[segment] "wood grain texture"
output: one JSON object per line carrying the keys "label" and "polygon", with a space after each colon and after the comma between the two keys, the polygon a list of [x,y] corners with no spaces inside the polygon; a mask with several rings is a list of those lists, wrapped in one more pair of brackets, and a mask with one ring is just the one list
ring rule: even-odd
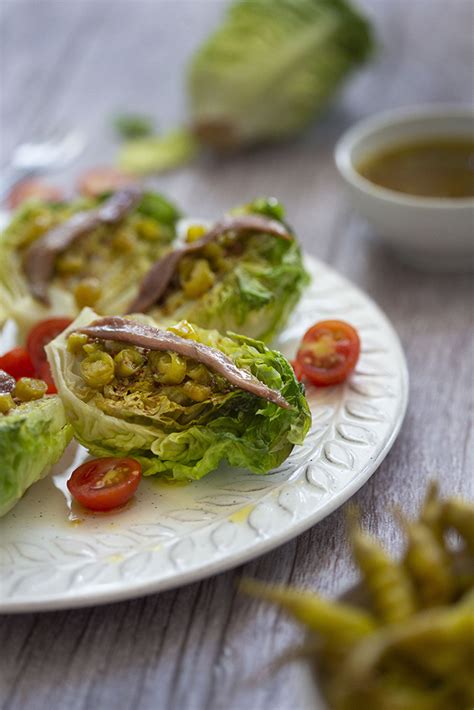
{"label": "wood grain texture", "polygon": [[[332,161],[333,144],[345,128],[361,117],[385,108],[427,101],[472,101],[472,55],[473,3],[469,0],[450,2],[448,12],[445,0],[360,0],[378,27],[379,49],[374,62],[358,74],[310,132],[294,142],[228,160],[209,160],[156,180],[156,185],[192,213],[212,216],[255,195],[268,193],[280,196],[307,250],[333,265],[369,293],[389,315],[405,346],[411,378],[411,400],[403,429],[388,458],[356,498],[368,527],[396,551],[402,540],[387,511],[395,502],[411,513],[420,501],[428,478],[439,476],[444,491],[472,495],[473,469],[471,412],[473,400],[472,280],[467,276],[422,275],[396,262],[375,242],[368,226],[349,210]],[[305,707],[296,666],[288,665],[274,675],[267,670],[270,663],[302,638],[302,632],[275,609],[236,594],[236,581],[242,574],[313,587],[334,596],[354,579],[344,528],[344,511],[340,509],[301,537],[241,568],[181,589],[120,604],[76,611],[3,617],[0,622],[0,705],[6,710],[86,709],[183,710],[288,710]],[[58,124],[81,126],[90,138],[86,155],[61,180],[71,184],[75,173],[86,165],[111,160],[115,147],[107,122],[114,111],[128,107],[155,115],[163,128],[186,116],[182,75],[187,58],[223,12],[225,2],[128,0],[0,0],[0,163],[6,163],[13,145]]]}

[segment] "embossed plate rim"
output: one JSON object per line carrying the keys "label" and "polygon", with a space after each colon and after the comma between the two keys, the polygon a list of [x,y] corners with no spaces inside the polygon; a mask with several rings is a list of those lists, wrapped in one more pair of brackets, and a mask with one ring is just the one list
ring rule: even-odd
{"label": "embossed plate rim", "polygon": [[[362,487],[376,470],[389,451],[397,436],[404,418],[408,401],[408,373],[403,350],[396,332],[387,317],[370,297],[333,269],[313,257],[305,256],[310,271],[333,279],[346,292],[363,301],[366,308],[374,310],[383,326],[391,357],[396,361],[401,389],[396,393],[397,405],[393,414],[393,421],[383,440],[376,444],[372,442],[373,453],[366,462],[341,489],[332,493],[328,491],[329,499],[318,505],[316,511],[300,520],[290,522],[266,537],[258,537],[243,549],[215,555],[211,561],[199,563],[160,577],[159,570],[149,579],[140,579],[140,575],[133,581],[120,579],[100,587],[85,587],[80,590],[72,589],[55,593],[53,588],[48,594],[19,598],[2,598],[0,587],[0,613],[15,613],[73,608],[116,602],[138,597],[191,583],[240,565],[285,543],[319,522],[343,504]],[[219,520],[189,533],[189,539],[197,538],[208,528],[218,529]],[[268,488],[268,497],[274,489]],[[325,439],[320,442],[322,447]]]}

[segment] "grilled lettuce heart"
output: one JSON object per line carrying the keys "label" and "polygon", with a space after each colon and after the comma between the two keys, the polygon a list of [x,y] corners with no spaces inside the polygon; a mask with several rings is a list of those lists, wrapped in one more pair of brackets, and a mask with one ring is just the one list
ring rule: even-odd
{"label": "grilled lettuce heart", "polygon": [[[185,321],[168,328],[174,334],[219,350],[230,358],[237,367],[245,370],[267,386],[281,393],[291,407],[285,408],[232,385],[223,377],[208,369],[198,370],[196,362],[190,359],[185,362],[186,374],[182,360],[173,364],[176,383],[163,384],[154,370],[156,352],[139,350],[143,357],[141,369],[129,378],[120,377],[116,368],[113,380],[108,377],[105,386],[88,385],[83,376],[85,353],[67,346],[70,333],[93,322],[98,316],[89,309],[85,309],[73,324],[46,347],[56,385],[77,439],[96,456],[132,456],[142,463],[145,475],[160,474],[177,479],[199,479],[214,469],[224,460],[233,466],[244,467],[255,473],[265,473],[282,463],[296,445],[302,443],[310,426],[311,418],[303,387],[295,378],[291,365],[280,353],[270,350],[261,342],[231,333],[225,335],[194,326]],[[107,364],[120,343],[105,341],[100,344]],[[142,322],[157,326],[149,317],[142,316]],[[197,398],[194,390],[197,383]]]}

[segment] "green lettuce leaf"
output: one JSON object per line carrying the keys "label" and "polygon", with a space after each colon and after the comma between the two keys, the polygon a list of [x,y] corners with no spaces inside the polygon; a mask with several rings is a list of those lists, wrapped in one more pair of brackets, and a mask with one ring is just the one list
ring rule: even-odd
{"label": "green lettuce leaf", "polygon": [[[268,386],[279,390],[291,405],[291,409],[284,409],[239,389],[215,392],[204,401],[187,405],[177,397],[170,399],[167,395],[140,397],[139,390],[130,384],[122,390],[122,396],[106,402],[103,394],[85,389],[79,373],[78,356],[67,350],[68,332],[94,320],[97,315],[89,309],[85,309],[72,325],[47,346],[48,357],[59,393],[77,439],[96,456],[131,456],[141,461],[145,475],[161,474],[174,479],[198,479],[218,467],[222,460],[233,466],[244,467],[256,473],[265,473],[282,463],[296,445],[303,442],[310,425],[311,418],[303,387],[296,379],[290,364],[279,352],[269,350],[262,342],[231,333],[224,335],[183,322],[173,327],[173,332],[219,349],[230,357],[236,365],[249,371]],[[144,322],[154,323],[149,317],[141,316]],[[172,393],[177,394],[179,386]]]}
{"label": "green lettuce leaf", "polygon": [[119,167],[128,172],[137,175],[162,172],[173,169],[189,162],[198,154],[198,142],[190,131],[183,128],[171,131],[163,135],[146,137],[128,141],[121,146],[118,159]]}
{"label": "green lettuce leaf", "polygon": [[369,22],[345,0],[239,0],[231,5],[222,24],[197,52],[190,65],[189,84],[194,133],[205,143],[222,148],[233,148],[264,141],[276,140],[299,131],[322,109],[349,72],[367,58],[373,46]]}
{"label": "green lettuce leaf", "polygon": [[117,134],[122,138],[128,140],[141,138],[152,135],[154,130],[153,121],[150,117],[145,115],[132,113],[125,113],[116,115],[113,122]]}
{"label": "green lettuce leaf", "polygon": [[245,303],[250,308],[260,308],[270,303],[273,299],[273,293],[258,279],[258,275],[253,276],[250,270],[238,265],[235,271],[241,301]]}
{"label": "green lettuce leaf", "polygon": [[0,417],[0,517],[8,512],[20,499],[26,490],[34,483],[47,475],[51,466],[59,460],[72,437],[72,428],[67,424],[62,404],[58,396],[47,396],[40,400],[19,406],[9,414]]}
{"label": "green lettuce leaf", "polygon": [[[140,280],[152,264],[169,246],[175,237],[176,224],[180,214],[176,207],[160,194],[145,191],[139,204],[118,226],[100,227],[93,233],[81,238],[60,256],[75,255],[83,249],[87,260],[84,275],[98,278],[102,287],[102,295],[95,306],[102,313],[116,314],[124,311],[134,296]],[[24,250],[41,235],[77,212],[93,208],[107,196],[97,200],[80,198],[71,202],[51,205],[35,201],[26,202],[14,215],[9,225],[0,236],[0,314],[14,319],[22,332],[26,332],[36,321],[54,316],[76,316],[79,310],[74,298],[73,287],[80,276],[74,272],[56,273],[49,288],[50,306],[46,307],[31,296],[23,269]],[[150,226],[156,225],[157,234],[150,237]]]}

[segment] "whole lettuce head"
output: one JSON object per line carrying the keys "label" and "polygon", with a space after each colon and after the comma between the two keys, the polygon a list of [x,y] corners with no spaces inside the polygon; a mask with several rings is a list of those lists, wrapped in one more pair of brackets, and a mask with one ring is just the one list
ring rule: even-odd
{"label": "whole lettuce head", "polygon": [[46,396],[39,400],[26,403],[14,408],[8,415],[0,415],[0,516],[4,515],[15,505],[30,486],[48,474],[50,467],[59,460],[72,437],[72,429],[67,423],[62,403],[58,396]]}
{"label": "whole lettuce head", "polygon": [[[304,269],[301,250],[296,239],[286,240],[259,231],[240,236],[237,240],[223,238],[182,260],[174,286],[169,289],[167,297],[159,306],[150,310],[150,316],[161,323],[171,323],[184,319],[204,328],[214,329],[224,332],[231,330],[269,343],[283,327],[309,281],[309,277]],[[273,198],[259,198],[245,206],[233,210],[233,214],[261,214],[283,223],[284,207]]]}
{"label": "whole lettuce head", "polygon": [[84,305],[83,299],[93,298],[95,307],[100,313],[120,313],[131,300],[141,277],[155,260],[167,249],[175,236],[175,226],[179,216],[177,209],[158,193],[143,193],[140,203],[119,223],[112,225],[102,225],[80,238],[56,258],[53,278],[49,287],[50,306],[45,306],[33,297],[29,289],[23,266],[27,248],[40,237],[75,214],[95,208],[107,195],[97,199],[78,199],[67,203],[49,204],[34,200],[25,203],[14,215],[9,225],[0,236],[0,316],[11,317],[18,323],[21,331],[25,331],[36,321],[53,316],[66,316],[75,317]]}
{"label": "whole lettuce head", "polygon": [[248,144],[279,139],[297,132],[306,126],[332,95],[349,72],[366,58],[373,47],[369,22],[345,0],[239,0],[232,4],[223,23],[198,51],[191,63],[189,77],[193,130],[202,141],[216,147],[233,148]]}
{"label": "whole lettuce head", "polygon": [[[176,334],[223,351],[238,367],[250,372],[259,380],[282,394],[291,406],[285,409],[243,390],[233,387],[223,378],[190,360],[177,359],[168,353],[153,353],[137,350],[144,357],[138,371],[131,377],[122,377],[116,367],[114,378],[104,386],[91,386],[84,379],[84,348],[71,347],[70,332],[96,320],[96,313],[86,308],[74,323],[46,347],[56,384],[77,439],[96,456],[130,456],[140,461],[145,475],[159,474],[176,479],[198,479],[218,467],[221,461],[259,473],[266,473],[286,459],[295,445],[303,442],[310,425],[311,417],[302,386],[296,379],[291,366],[281,354],[268,349],[260,342],[234,334],[223,335],[183,322],[168,329]],[[100,346],[118,362],[117,343],[104,342]],[[142,316],[142,321],[155,325],[151,319]],[[160,369],[164,361],[171,370]]]}

